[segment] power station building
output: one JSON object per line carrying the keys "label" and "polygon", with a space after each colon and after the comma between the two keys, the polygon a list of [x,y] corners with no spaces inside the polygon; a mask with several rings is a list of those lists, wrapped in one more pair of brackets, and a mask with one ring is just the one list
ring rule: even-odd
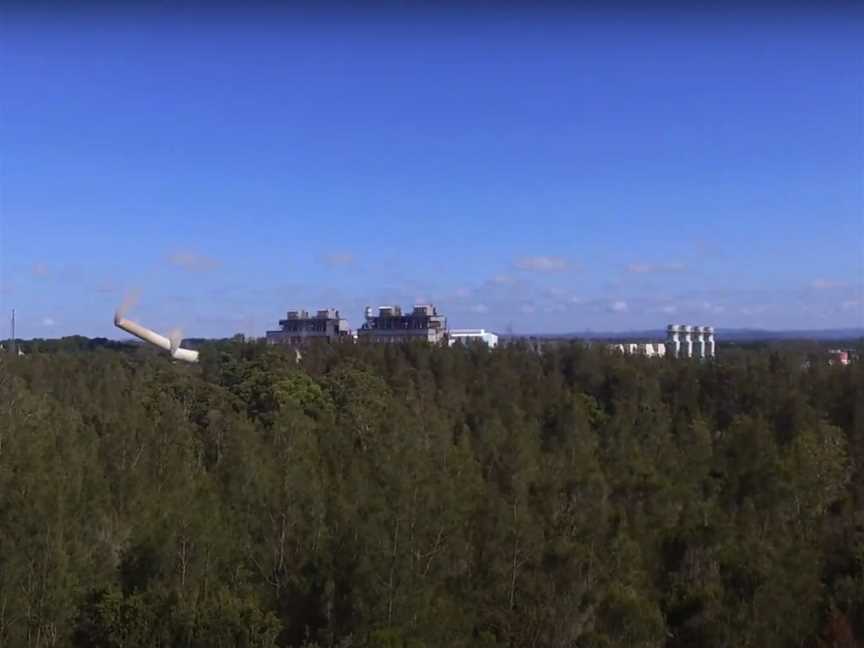
{"label": "power station building", "polygon": [[279,321],[280,330],[266,331],[266,341],[270,344],[286,344],[292,346],[299,346],[314,340],[330,342],[342,338],[347,338],[350,333],[347,321],[341,317],[339,311],[334,309],[318,310],[314,317],[306,311],[302,310],[288,311],[286,318]]}
{"label": "power station building", "polygon": [[391,306],[380,306],[376,315],[371,307],[365,308],[365,322],[357,332],[358,342],[397,342],[417,340],[438,343],[444,340],[447,332],[446,318],[438,313],[433,305],[416,305],[411,312],[404,314],[398,305]]}
{"label": "power station building", "polygon": [[666,352],[674,358],[714,358],[716,353],[714,334],[714,328],[710,326],[698,326],[669,324],[667,328]]}

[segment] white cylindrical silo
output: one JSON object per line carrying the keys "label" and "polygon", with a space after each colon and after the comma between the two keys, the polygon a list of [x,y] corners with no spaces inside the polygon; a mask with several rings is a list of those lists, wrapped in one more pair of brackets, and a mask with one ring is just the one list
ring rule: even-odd
{"label": "white cylindrical silo", "polygon": [[694,335],[695,353],[700,359],[704,359],[706,356],[706,347],[704,331],[706,327],[698,326],[694,326],[693,329]]}
{"label": "white cylindrical silo", "polygon": [[693,358],[693,352],[692,325],[685,325],[680,327],[682,336],[681,345],[681,355],[686,358]]}
{"label": "white cylindrical silo", "polygon": [[705,331],[706,343],[706,356],[709,358],[715,358],[715,348],[714,329],[713,325],[704,327]]}
{"label": "white cylindrical silo", "polygon": [[667,328],[667,335],[666,352],[675,358],[679,357],[681,345],[679,332],[681,328],[680,325],[670,324]]}

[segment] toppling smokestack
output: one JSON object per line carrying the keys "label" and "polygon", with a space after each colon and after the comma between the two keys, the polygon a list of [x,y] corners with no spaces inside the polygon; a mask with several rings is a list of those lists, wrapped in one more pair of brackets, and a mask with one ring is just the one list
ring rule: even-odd
{"label": "toppling smokestack", "polygon": [[115,313],[114,322],[115,326],[146,342],[169,352],[172,358],[187,362],[198,362],[198,352],[193,350],[185,349],[179,346],[180,341],[179,332],[172,332],[172,340],[144,327],[133,321],[123,318],[125,311],[129,306],[127,301]]}

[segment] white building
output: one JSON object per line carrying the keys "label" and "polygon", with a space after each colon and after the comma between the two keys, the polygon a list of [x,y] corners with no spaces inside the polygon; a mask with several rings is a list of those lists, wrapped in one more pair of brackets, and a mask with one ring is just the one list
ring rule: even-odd
{"label": "white building", "polygon": [[483,341],[491,348],[497,347],[499,337],[495,334],[484,329],[453,329],[448,332],[449,342],[451,346],[458,341],[466,343],[472,341]]}
{"label": "white building", "polygon": [[640,355],[648,357],[664,357],[666,352],[666,345],[662,343],[627,343],[610,344],[608,349],[629,355]]}
{"label": "white building", "polygon": [[644,355],[651,357],[664,357],[666,352],[666,345],[663,343],[648,343],[644,345]]}

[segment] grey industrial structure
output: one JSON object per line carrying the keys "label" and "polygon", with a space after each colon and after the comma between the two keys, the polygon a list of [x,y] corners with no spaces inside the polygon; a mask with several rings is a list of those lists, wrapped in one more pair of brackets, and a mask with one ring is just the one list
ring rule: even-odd
{"label": "grey industrial structure", "polygon": [[341,317],[339,311],[334,309],[318,310],[315,316],[310,316],[308,312],[303,310],[293,311],[288,311],[286,319],[279,320],[280,330],[266,331],[266,341],[271,344],[286,344],[292,346],[299,346],[313,340],[332,342],[341,338],[348,338],[350,332],[347,321]]}
{"label": "grey industrial structure", "polygon": [[432,305],[416,305],[411,312],[403,314],[399,305],[379,307],[376,315],[371,307],[365,308],[365,322],[357,332],[358,341],[379,342],[397,342],[415,340],[420,340],[432,343],[439,343],[445,339],[447,331],[446,318],[438,313],[436,308]]}
{"label": "grey industrial structure", "polygon": [[[434,305],[417,305],[409,312],[403,313],[400,306],[380,306],[376,315],[371,307],[365,308],[365,322],[356,333],[357,340],[363,342],[396,342],[416,340],[438,343],[446,339],[447,329],[446,318],[438,313]],[[341,317],[339,311],[334,309],[318,310],[314,317],[304,310],[288,311],[286,319],[279,321],[280,329],[266,332],[266,341],[271,344],[283,344],[291,346],[300,346],[314,340],[331,342],[343,338],[348,338],[351,334],[347,321]]]}

